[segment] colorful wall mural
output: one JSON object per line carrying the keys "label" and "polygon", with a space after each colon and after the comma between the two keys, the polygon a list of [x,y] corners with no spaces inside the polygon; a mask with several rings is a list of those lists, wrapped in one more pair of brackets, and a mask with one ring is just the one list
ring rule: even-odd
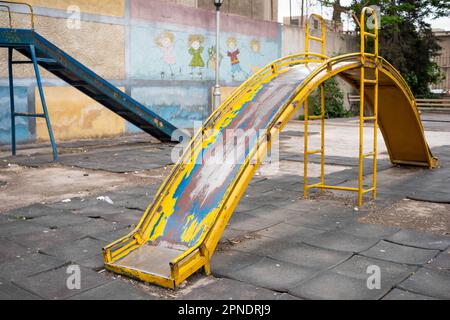
{"label": "colorful wall mural", "polygon": [[[8,144],[11,143],[11,120],[10,105],[9,88],[1,86],[0,89],[0,143]],[[15,108],[16,112],[20,112],[24,113],[28,112],[28,95],[26,87],[15,87],[14,94],[15,92]],[[16,120],[16,138],[18,142],[30,140],[31,138],[29,128],[29,122],[27,118],[17,117]]]}
{"label": "colorful wall mural", "polygon": [[[209,94],[209,88],[204,86],[154,86],[150,87],[136,87],[132,89],[131,94],[133,98],[139,101],[158,114],[179,128],[194,128],[194,122],[202,122],[209,114],[208,102]],[[140,130],[129,123],[127,130],[134,132]]]}
{"label": "colorful wall mural", "polygon": [[[173,25],[149,25],[131,26],[130,47],[131,63],[130,78],[148,80],[194,80],[198,81],[215,79],[215,65],[216,57],[214,32],[192,28],[188,29]],[[241,82],[270,62],[278,58],[278,44],[275,39],[260,38],[244,35],[238,35],[224,32],[222,35],[219,55],[220,59],[220,76],[223,83]]]}
{"label": "colorful wall mural", "polygon": [[[157,0],[103,0],[95,2],[86,0],[31,0],[34,6],[42,9],[36,17],[36,31],[94,71],[130,93],[132,97],[180,128],[192,128],[195,122],[206,120],[212,109],[212,88],[214,84],[216,59],[220,61],[221,82],[225,97],[244,80],[264,66],[281,55],[281,26],[277,23],[255,20],[235,15],[222,14],[220,52],[215,51],[215,12]],[[58,141],[76,139],[94,138],[138,132],[135,127],[44,70],[41,70],[54,133]],[[17,106],[20,111],[38,112],[42,109],[38,95],[33,89],[29,89],[32,105],[28,105],[27,88],[35,87],[35,80],[32,68],[16,66],[15,75],[24,87],[16,88]],[[48,134],[43,119],[29,119],[17,118],[18,141],[31,140],[48,141]],[[1,87],[0,92],[0,143],[10,143],[9,93],[7,87]],[[82,13],[89,13],[88,17],[81,15],[80,29],[71,29],[67,20],[62,16],[71,5],[78,6]],[[7,85],[6,51],[0,49],[0,80]],[[26,26],[29,22],[26,16],[16,15],[17,23]]]}

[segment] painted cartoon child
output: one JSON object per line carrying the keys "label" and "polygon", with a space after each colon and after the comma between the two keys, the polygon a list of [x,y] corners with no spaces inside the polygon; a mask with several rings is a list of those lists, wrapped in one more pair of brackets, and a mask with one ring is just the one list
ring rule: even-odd
{"label": "painted cartoon child", "polygon": [[237,73],[241,73],[245,75],[245,77],[249,75],[241,69],[239,57],[240,51],[237,47],[237,42],[236,38],[232,37],[229,37],[227,41],[227,45],[229,50],[227,54],[230,59],[231,65],[231,71],[233,82],[235,79],[235,77]]}
{"label": "painted cartoon child", "polygon": [[[261,53],[261,43],[258,39],[254,39],[250,41],[250,48],[251,52],[255,57],[256,58],[251,60],[254,62],[256,62],[260,59],[257,59],[261,56],[263,56]],[[257,73],[260,69],[261,68],[257,65],[253,65],[251,68],[251,70],[252,74],[253,74]]]}
{"label": "painted cartoon child", "polygon": [[[174,78],[175,74],[174,75],[174,70],[176,63],[176,58],[173,51],[174,48],[175,38],[173,33],[167,31],[162,33],[155,39],[155,43],[162,52],[163,54],[163,60],[165,64],[169,67],[171,77]],[[161,71],[161,78],[164,79],[165,75],[165,71]]]}
{"label": "painted cartoon child", "polygon": [[206,66],[205,65],[202,55],[204,49],[202,45],[204,41],[204,37],[200,35],[190,35],[188,40],[189,48],[189,53],[192,57],[191,61],[189,65],[192,69],[191,74],[191,78],[195,77],[194,76],[194,72],[197,68],[198,74],[201,79],[202,75],[201,69]]}
{"label": "painted cartoon child", "polygon": [[[208,49],[208,63],[207,61],[208,68],[212,69],[210,70],[215,70],[216,66],[216,57],[217,59],[216,51],[214,46],[213,46]],[[221,53],[219,56],[219,64],[221,64],[223,59],[223,55]]]}

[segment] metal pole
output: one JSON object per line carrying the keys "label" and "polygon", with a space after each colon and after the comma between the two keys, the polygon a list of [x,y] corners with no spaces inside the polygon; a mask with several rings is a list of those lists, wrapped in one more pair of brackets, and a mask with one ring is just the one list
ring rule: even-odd
{"label": "metal pole", "polygon": [[36,52],[34,45],[30,45],[31,56],[32,60],[36,77],[37,84],[40,97],[44,115],[45,115],[46,122],[53,153],[53,160],[56,161],[58,157],[57,151],[57,147],[55,142],[50,120],[46,103],[40,75],[39,68],[37,61],[37,57]]}
{"label": "metal pole", "polygon": [[214,109],[220,108],[219,107],[221,103],[221,93],[219,73],[220,73],[220,10],[218,7],[216,10],[216,63],[216,67],[215,78],[216,82],[213,95],[214,97]]}
{"label": "metal pole", "polygon": [[15,102],[14,91],[13,70],[13,66],[12,62],[13,56],[13,50],[12,48],[8,48],[8,60],[9,82],[10,99],[11,121],[11,135],[12,155],[15,156],[16,154],[16,135],[15,114]]}

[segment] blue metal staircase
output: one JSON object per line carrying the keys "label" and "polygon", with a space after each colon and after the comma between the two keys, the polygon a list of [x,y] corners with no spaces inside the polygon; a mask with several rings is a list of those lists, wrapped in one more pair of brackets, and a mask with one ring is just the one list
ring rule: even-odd
{"label": "blue metal staircase", "polygon": [[[38,65],[87,95],[152,136],[164,142],[178,141],[179,137],[173,137],[174,132],[177,128],[126,94],[73,58],[40,35],[31,29],[16,29],[0,28],[0,47],[9,48],[9,58],[12,122],[14,132],[14,118],[18,116],[35,117],[42,117],[46,119],[50,137],[54,152],[54,159],[56,159],[56,150],[46,106],[40,78]],[[30,63],[34,64],[36,75],[37,83],[41,97],[44,113],[39,115],[15,113],[14,108],[13,79],[12,64]],[[29,61],[12,61],[12,55],[14,49],[30,59]],[[15,137],[13,131],[13,154],[15,154]]]}

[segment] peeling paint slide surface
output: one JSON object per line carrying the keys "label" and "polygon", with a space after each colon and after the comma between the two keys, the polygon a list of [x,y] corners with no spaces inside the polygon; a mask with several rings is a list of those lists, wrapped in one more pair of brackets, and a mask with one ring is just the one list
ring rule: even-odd
{"label": "peeling paint slide surface", "polygon": [[[201,148],[196,148],[180,173],[175,177],[161,203],[153,215],[152,222],[149,227],[149,240],[155,244],[163,246],[169,245],[180,249],[194,246],[211,227],[218,216],[221,203],[228,189],[236,178],[251,151],[256,145],[258,138],[258,132],[265,130],[277,113],[293,95],[296,89],[317,65],[311,64],[307,66],[298,66],[276,76],[268,79],[257,87],[245,93],[237,102],[232,105],[231,110],[227,112],[216,121],[212,133],[201,141]],[[234,139],[227,139],[231,133]]]}

